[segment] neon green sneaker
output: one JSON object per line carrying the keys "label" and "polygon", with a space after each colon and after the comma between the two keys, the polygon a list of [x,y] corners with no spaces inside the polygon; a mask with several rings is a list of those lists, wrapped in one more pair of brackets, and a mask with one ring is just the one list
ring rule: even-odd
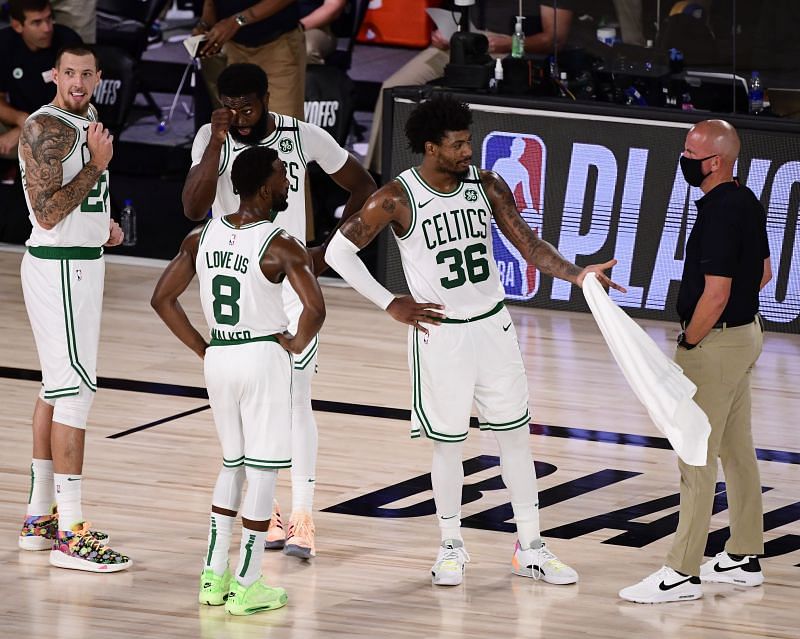
{"label": "neon green sneaker", "polygon": [[258,580],[246,588],[241,585],[235,579],[231,581],[229,594],[224,609],[230,614],[239,616],[253,614],[258,612],[280,608],[287,604],[288,598],[284,589],[279,587],[270,587]]}
{"label": "neon green sneaker", "polygon": [[205,568],[202,573],[200,579],[200,588],[198,600],[200,604],[206,605],[217,606],[223,605],[227,599],[231,585],[232,576],[228,568],[223,575],[218,575],[210,568]]}

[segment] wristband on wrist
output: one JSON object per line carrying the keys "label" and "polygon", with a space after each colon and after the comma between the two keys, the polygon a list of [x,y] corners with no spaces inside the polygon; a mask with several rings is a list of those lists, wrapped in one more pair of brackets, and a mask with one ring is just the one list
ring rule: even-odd
{"label": "wristband on wrist", "polygon": [[698,344],[692,344],[686,341],[685,331],[681,331],[678,336],[677,342],[679,346],[687,350],[691,350],[695,348]]}

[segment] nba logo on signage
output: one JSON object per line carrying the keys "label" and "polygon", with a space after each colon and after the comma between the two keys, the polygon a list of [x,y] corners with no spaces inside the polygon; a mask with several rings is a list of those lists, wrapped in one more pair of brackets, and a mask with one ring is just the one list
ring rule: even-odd
{"label": "nba logo on signage", "polygon": [[[537,233],[541,233],[543,212],[546,146],[538,136],[528,134],[500,132],[494,131],[484,138],[482,153],[482,168],[494,171],[505,180],[514,195],[517,207],[527,224]],[[527,264],[517,250],[498,229],[493,218],[492,225],[493,253],[508,299],[529,300],[537,293],[539,281],[535,268]]]}

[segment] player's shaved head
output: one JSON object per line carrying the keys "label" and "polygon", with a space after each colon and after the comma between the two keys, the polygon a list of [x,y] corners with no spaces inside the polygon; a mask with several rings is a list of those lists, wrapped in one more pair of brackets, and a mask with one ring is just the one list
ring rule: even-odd
{"label": "player's shaved head", "polygon": [[723,162],[732,166],[739,154],[741,145],[738,135],[734,127],[724,120],[715,119],[702,121],[694,125],[687,136],[698,148],[703,150],[703,155],[718,154]]}

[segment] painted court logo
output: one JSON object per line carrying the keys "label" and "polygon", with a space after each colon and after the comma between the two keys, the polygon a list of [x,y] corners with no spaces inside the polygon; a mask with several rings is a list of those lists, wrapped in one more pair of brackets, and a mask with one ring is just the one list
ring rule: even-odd
{"label": "painted court logo", "polygon": [[[494,171],[504,179],[511,189],[521,215],[534,231],[541,233],[543,212],[546,148],[540,137],[534,135],[493,131],[484,138],[482,153],[482,168]],[[493,252],[507,299],[529,300],[537,293],[539,280],[535,268],[529,266],[516,249],[499,230],[493,219],[492,224]]]}

